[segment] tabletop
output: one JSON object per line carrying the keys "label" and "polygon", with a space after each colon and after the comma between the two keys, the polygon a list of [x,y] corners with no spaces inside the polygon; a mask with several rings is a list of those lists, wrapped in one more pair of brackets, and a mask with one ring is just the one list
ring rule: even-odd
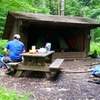
{"label": "tabletop", "polygon": [[54,51],[48,51],[44,53],[37,53],[39,52],[33,53],[31,53],[27,52],[22,54],[22,56],[26,56],[39,57],[45,57],[50,55],[54,53]]}

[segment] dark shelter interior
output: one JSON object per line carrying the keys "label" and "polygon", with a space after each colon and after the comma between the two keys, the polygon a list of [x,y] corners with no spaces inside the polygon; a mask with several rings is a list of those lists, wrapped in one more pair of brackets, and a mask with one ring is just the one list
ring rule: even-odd
{"label": "dark shelter interior", "polygon": [[80,29],[76,27],[77,28],[73,27],[66,27],[62,25],[56,26],[58,25],[49,24],[51,23],[47,24],[37,23],[33,22],[35,23],[30,22],[30,23],[25,21],[21,27],[20,30],[21,28],[22,33],[26,35],[28,41],[27,44],[27,50],[31,49],[32,45],[36,45],[37,48],[45,47],[45,44],[48,42],[50,42],[52,46],[51,45],[51,50],[55,50],[57,52],[63,51],[66,52],[77,52],[84,51],[84,46],[85,34],[82,34],[85,32]]}

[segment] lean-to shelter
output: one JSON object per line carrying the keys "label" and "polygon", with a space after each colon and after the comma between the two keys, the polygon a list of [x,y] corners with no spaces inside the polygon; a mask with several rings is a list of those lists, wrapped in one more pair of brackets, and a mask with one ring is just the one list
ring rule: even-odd
{"label": "lean-to shelter", "polygon": [[52,46],[51,49],[54,50],[55,50],[55,57],[65,57],[63,58],[72,57],[87,57],[89,49],[90,43],[90,38],[91,40],[90,33],[91,29],[96,29],[94,28],[100,27],[100,23],[97,23],[95,20],[87,18],[79,17],[64,16],[54,15],[38,14],[34,13],[16,12],[9,12],[7,17],[4,34],[4,38],[9,39],[11,39],[13,34],[18,33],[21,35],[22,39],[22,40],[25,44],[28,52],[30,48],[31,50],[32,45],[35,45],[37,48],[44,47],[47,42],[50,42]]}

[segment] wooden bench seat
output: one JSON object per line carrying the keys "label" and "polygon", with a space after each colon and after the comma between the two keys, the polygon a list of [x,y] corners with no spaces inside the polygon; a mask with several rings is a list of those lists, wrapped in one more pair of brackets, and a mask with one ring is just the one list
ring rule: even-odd
{"label": "wooden bench seat", "polygon": [[60,67],[64,60],[65,59],[56,59],[49,65],[49,69],[50,73],[48,74],[47,75],[48,80],[49,78],[56,77],[60,71]]}
{"label": "wooden bench seat", "polygon": [[52,70],[50,69],[55,69],[55,70],[59,69],[61,64],[63,63],[64,59],[55,59],[51,65],[50,63],[49,69]]}
{"label": "wooden bench seat", "polygon": [[16,66],[21,62],[9,62],[11,63],[7,63],[7,65],[12,66]]}
{"label": "wooden bench seat", "polygon": [[6,66],[16,69],[17,68],[20,62],[11,62],[6,64],[8,65]]}
{"label": "wooden bench seat", "polygon": [[[56,59],[48,66],[37,66],[33,65],[35,66],[30,66],[30,68],[27,67],[29,66],[24,65],[19,62],[11,62],[7,64],[8,66],[18,71],[15,73],[16,78],[17,77],[21,76],[21,75],[24,70],[38,71],[40,71],[40,70],[46,73],[47,78],[52,77],[53,77],[60,71],[60,67],[64,60],[65,59]],[[48,77],[48,75],[49,75],[49,76]]]}

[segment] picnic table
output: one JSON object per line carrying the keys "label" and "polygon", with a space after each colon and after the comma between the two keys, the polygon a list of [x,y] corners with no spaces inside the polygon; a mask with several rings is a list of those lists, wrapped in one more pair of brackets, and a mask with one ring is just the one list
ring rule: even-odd
{"label": "picnic table", "polygon": [[24,62],[19,64],[17,68],[16,67],[17,73],[16,71],[16,76],[20,76],[22,72],[23,71],[27,70],[28,71],[36,71],[49,72],[49,68],[48,67],[50,63],[51,65],[52,61],[52,56],[54,53],[54,51],[48,51],[44,53],[37,53],[39,52],[33,53],[31,53],[27,52],[22,54],[22,55],[24,58]]}
{"label": "picnic table", "polygon": [[36,71],[45,72],[48,79],[49,76],[50,78],[51,72],[54,74],[59,71],[60,66],[62,63],[64,59],[54,59],[56,60],[52,61],[52,55],[56,52],[52,51],[48,51],[44,53],[37,53],[39,52],[33,53],[27,52],[22,54],[22,55],[24,58],[24,59],[23,63],[11,63],[12,66],[18,66],[14,68],[17,70],[15,71],[17,71],[15,75],[16,77],[17,75],[17,77],[21,75],[23,71]]}

